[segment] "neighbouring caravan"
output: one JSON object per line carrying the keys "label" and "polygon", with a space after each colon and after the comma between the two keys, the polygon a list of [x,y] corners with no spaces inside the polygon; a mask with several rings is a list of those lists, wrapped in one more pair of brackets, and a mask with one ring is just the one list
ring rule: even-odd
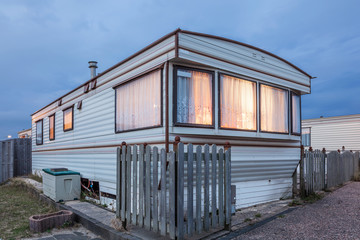
{"label": "neighbouring caravan", "polygon": [[[42,168],[64,167],[80,172],[82,177],[98,183],[102,201],[116,195],[116,148],[124,141],[128,144],[141,144],[145,142],[151,145],[171,150],[176,136],[180,136],[182,142],[197,144],[215,144],[222,146],[229,141],[232,148],[232,184],[236,186],[236,207],[240,208],[271,201],[290,196],[292,192],[292,176],[300,159],[301,131],[301,95],[310,93],[311,76],[287,61],[271,53],[249,45],[225,38],[177,29],[114,66],[97,75],[92,71],[92,78],[80,86],[32,114],[33,151],[33,171],[39,173]],[[94,62],[90,62],[90,66],[94,71],[96,66]]]}
{"label": "neighbouring caravan", "polygon": [[328,151],[347,150],[360,151],[360,114],[353,115],[349,115],[330,117],[322,117],[314,119],[310,119],[302,120],[302,143],[306,149],[311,146],[314,149],[321,149],[325,148],[327,152]]}

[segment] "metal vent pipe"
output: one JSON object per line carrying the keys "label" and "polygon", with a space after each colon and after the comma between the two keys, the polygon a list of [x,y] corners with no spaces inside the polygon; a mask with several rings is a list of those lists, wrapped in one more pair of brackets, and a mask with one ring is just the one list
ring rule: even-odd
{"label": "metal vent pipe", "polygon": [[94,78],[96,75],[97,62],[95,61],[90,61],[89,62],[88,61],[90,70],[91,78]]}

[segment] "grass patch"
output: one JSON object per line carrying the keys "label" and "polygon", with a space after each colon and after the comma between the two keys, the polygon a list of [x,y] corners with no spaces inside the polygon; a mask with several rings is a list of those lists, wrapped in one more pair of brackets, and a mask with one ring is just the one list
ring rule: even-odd
{"label": "grass patch", "polygon": [[279,218],[284,218],[286,216],[282,214],[277,217]]}
{"label": "grass patch", "polygon": [[34,197],[24,189],[21,185],[14,183],[0,186],[0,230],[0,238],[5,239],[17,239],[29,237],[34,235],[30,232],[29,223],[29,216],[37,214],[43,214],[48,213],[56,211],[48,206],[40,204],[37,198]]}
{"label": "grass patch", "polygon": [[32,174],[29,174],[28,176],[29,178],[41,183],[42,183],[42,177],[35,174],[36,175]]}
{"label": "grass patch", "polygon": [[260,213],[256,213],[258,214],[255,214],[256,219],[257,218],[261,218],[262,215]]}
{"label": "grass patch", "polygon": [[322,199],[323,197],[323,195],[316,193],[312,193],[314,194],[310,194],[309,196],[302,198],[303,201],[307,203],[313,203],[317,201]]}

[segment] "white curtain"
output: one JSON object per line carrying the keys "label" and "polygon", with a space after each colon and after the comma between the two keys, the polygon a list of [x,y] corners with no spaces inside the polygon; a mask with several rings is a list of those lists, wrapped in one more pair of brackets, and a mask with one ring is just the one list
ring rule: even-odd
{"label": "white curtain", "polygon": [[261,128],[262,131],[277,132],[284,133],[288,133],[288,91],[273,87],[265,85],[261,85],[260,90],[260,99],[261,104],[260,108]]}
{"label": "white curtain", "polygon": [[37,122],[36,123],[36,144],[42,144],[43,140],[43,121],[41,120]]}
{"label": "white curtain", "polygon": [[256,130],[256,83],[225,75],[221,75],[220,82],[220,91],[221,123],[221,127],[226,128],[231,128],[247,130]]}
{"label": "white curtain", "polygon": [[212,75],[208,73],[196,71],[178,69],[177,74],[177,122],[180,123],[198,124],[205,125],[211,125],[213,120],[212,119]]}
{"label": "white curtain", "polygon": [[73,113],[73,108],[70,108],[68,109],[63,112],[64,116],[64,130],[68,130],[73,128],[73,115],[72,117]]}
{"label": "white curtain", "polygon": [[116,90],[117,99],[116,100],[116,131],[123,131],[161,125],[161,70],[157,70],[135,80],[120,86]]}
{"label": "white curtain", "polygon": [[293,94],[292,95],[292,132],[300,134],[301,129],[300,128],[300,120],[301,122],[300,115],[300,96]]}

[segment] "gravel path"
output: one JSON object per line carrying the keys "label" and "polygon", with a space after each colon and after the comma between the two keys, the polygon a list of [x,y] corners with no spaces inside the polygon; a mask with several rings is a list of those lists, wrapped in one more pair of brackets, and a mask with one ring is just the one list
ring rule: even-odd
{"label": "gravel path", "polygon": [[314,203],[306,205],[295,210],[266,224],[246,233],[237,236],[232,239],[343,239],[360,239],[360,182],[352,182],[337,190],[331,193],[321,200]]}

